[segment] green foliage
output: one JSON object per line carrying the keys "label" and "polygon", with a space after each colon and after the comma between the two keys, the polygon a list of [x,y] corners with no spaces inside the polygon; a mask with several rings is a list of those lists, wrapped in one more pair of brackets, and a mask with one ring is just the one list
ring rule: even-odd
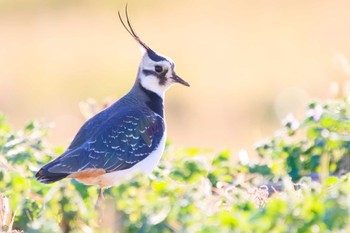
{"label": "green foliage", "polygon": [[350,139],[349,104],[345,99],[323,105],[319,103],[309,104],[306,118],[300,123],[291,117],[286,120],[282,129],[272,138],[257,146],[257,152],[261,157],[259,163],[234,161],[232,152],[224,151],[216,155],[211,152],[194,148],[177,150],[168,145],[160,165],[149,178],[138,174],[130,180],[121,181],[120,186],[105,190],[106,199],[100,208],[96,208],[97,188],[83,185],[73,180],[66,179],[51,185],[40,184],[33,178],[36,171],[57,154],[49,149],[45,140],[46,129],[40,124],[33,122],[27,125],[23,130],[13,131],[5,121],[4,116],[0,116],[0,191],[10,198],[12,208],[15,212],[14,228],[30,232],[199,232],[209,233],[214,232],[342,232],[350,226],[350,203],[348,199],[350,188],[348,170]]}
{"label": "green foliage", "polygon": [[258,146],[257,151],[261,157],[271,157],[284,163],[279,169],[287,169],[288,174],[292,177],[293,181],[297,181],[302,177],[318,174],[320,179],[328,177],[329,174],[336,175],[341,175],[349,171],[350,163],[350,156],[349,152],[350,146],[350,105],[348,101],[344,100],[324,104],[316,103],[312,103],[308,106],[307,113],[307,117],[300,123],[291,116],[287,117],[283,128],[278,134],[270,140]]}

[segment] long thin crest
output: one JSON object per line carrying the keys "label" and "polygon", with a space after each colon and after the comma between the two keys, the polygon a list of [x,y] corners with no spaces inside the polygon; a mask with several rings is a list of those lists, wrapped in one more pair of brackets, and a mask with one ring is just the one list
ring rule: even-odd
{"label": "long thin crest", "polygon": [[126,25],[121,16],[120,12],[118,10],[118,15],[121,22],[124,27],[127,31],[142,47],[146,49],[146,51],[150,50],[150,49],[139,37],[136,33],[134,29],[133,28],[128,15],[128,7],[127,3],[125,7],[125,11],[126,21],[127,25]]}

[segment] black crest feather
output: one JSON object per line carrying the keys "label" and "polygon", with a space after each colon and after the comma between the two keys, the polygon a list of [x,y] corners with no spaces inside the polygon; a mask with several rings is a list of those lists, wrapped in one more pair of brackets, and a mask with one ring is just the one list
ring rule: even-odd
{"label": "black crest feather", "polygon": [[118,15],[121,22],[124,27],[133,38],[143,47],[148,51],[149,50],[151,50],[139,37],[136,33],[134,29],[133,28],[128,15],[128,5],[126,5],[125,8],[126,24],[123,20],[119,11],[118,10]]}
{"label": "black crest feather", "polygon": [[121,22],[124,27],[129,34],[146,50],[149,57],[150,58],[154,61],[159,61],[166,60],[165,58],[159,55],[155,52],[146,44],[142,41],[133,28],[131,22],[129,18],[128,11],[128,5],[126,5],[125,8],[126,24],[124,21],[121,16],[120,12],[118,10],[118,15]]}

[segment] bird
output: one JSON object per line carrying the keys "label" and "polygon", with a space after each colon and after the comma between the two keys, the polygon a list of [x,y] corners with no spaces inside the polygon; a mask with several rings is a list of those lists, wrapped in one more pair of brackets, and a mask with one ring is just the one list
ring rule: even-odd
{"label": "bird", "polygon": [[164,113],[164,94],[173,84],[178,83],[190,87],[189,83],[176,74],[174,61],[168,57],[156,52],[141,40],[132,26],[128,13],[128,5],[125,9],[125,21],[118,10],[118,15],[121,23],[126,30],[138,43],[143,51],[143,55],[139,65],[136,80],[130,91],[110,106],[98,113],[83,124],[66,150],[59,156],[42,167],[35,176],[38,181],[45,184],[53,183],[65,178],[73,178],[86,185],[95,185],[99,186],[98,197],[98,202],[104,199],[103,192],[105,188],[118,185],[121,180],[131,177],[134,173],[138,172],[148,175],[156,168],[165,149],[166,137],[166,123]]}

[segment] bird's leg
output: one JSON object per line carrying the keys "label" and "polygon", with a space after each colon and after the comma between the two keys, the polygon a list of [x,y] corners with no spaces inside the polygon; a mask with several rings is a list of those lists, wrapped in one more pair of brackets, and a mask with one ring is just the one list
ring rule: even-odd
{"label": "bird's leg", "polygon": [[104,200],[103,189],[101,186],[99,189],[98,199],[99,201],[103,201]]}
{"label": "bird's leg", "polygon": [[95,208],[98,208],[99,207],[101,202],[103,202],[104,198],[103,192],[103,188],[100,186],[99,188],[98,199],[96,203]]}

